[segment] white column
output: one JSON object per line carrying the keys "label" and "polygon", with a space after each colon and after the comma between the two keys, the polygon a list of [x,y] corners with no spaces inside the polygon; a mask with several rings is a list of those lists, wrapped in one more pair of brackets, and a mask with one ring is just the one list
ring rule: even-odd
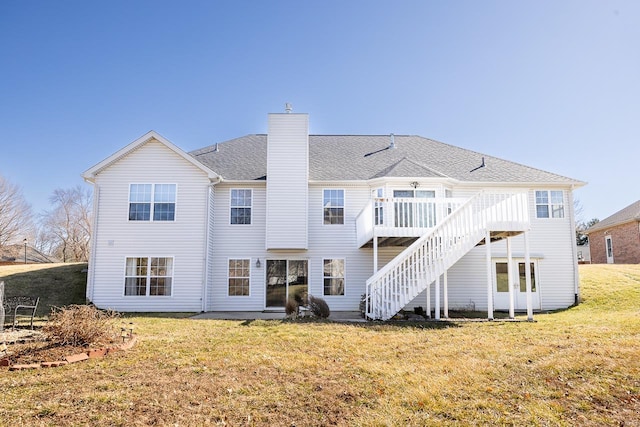
{"label": "white column", "polygon": [[507,243],[506,241],[507,249],[507,260],[508,272],[507,270],[508,278],[509,306],[509,319],[515,319],[514,308],[514,283],[513,278],[514,274],[513,265],[512,250],[511,241],[511,237],[507,237]]}
{"label": "white column", "polygon": [[491,231],[487,230],[485,235],[486,257],[486,274],[487,286],[487,312],[488,320],[494,320],[493,294],[493,290],[491,260],[491,253],[490,232]]}
{"label": "white column", "polygon": [[431,318],[431,312],[430,295],[430,291],[431,283],[428,283],[426,289],[426,312],[427,318]]}
{"label": "white column", "polygon": [[443,278],[443,290],[444,304],[443,311],[444,309],[443,317],[448,319],[448,270],[445,270]]}
{"label": "white column", "polygon": [[435,318],[436,320],[440,320],[440,275],[438,275],[435,282]]}
{"label": "white column", "polygon": [[531,273],[530,264],[530,256],[528,235],[528,231],[524,232],[525,256],[525,270],[526,292],[527,316],[528,321],[533,321],[532,293]]}
{"label": "white column", "polygon": [[378,238],[374,231],[373,242],[373,269],[374,275],[378,270]]}

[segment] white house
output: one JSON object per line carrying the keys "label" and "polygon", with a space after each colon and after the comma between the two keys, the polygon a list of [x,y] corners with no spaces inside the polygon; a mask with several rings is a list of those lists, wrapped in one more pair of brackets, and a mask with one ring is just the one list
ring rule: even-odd
{"label": "white house", "polygon": [[83,178],[94,185],[94,229],[86,297],[99,307],[125,311],[250,311],[283,310],[287,299],[303,292],[324,298],[333,311],[358,310],[364,294],[367,317],[386,320],[402,309],[422,306],[439,318],[451,309],[486,310],[491,319],[495,310],[532,311],[564,308],[574,304],[579,294],[572,191],[584,182],[421,137],[408,135],[308,135],[308,115],[289,112],[269,115],[268,133],[248,135],[187,153],[152,130],[86,171]]}

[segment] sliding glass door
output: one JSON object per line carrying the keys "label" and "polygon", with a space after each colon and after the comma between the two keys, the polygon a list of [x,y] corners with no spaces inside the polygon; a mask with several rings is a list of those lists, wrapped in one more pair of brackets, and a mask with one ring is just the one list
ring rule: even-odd
{"label": "sliding glass door", "polygon": [[267,272],[266,283],[266,308],[284,308],[288,299],[301,298],[306,297],[308,290],[308,260],[285,260],[266,260],[266,267]]}

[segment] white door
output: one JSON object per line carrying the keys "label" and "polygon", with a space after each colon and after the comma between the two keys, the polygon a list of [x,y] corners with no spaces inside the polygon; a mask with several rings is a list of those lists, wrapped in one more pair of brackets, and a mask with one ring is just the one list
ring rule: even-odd
{"label": "white door", "polygon": [[612,242],[612,238],[610,235],[606,235],[608,236],[605,236],[605,245],[606,251],[607,263],[612,264],[614,263],[613,252]]}
{"label": "white door", "polygon": [[[497,310],[509,310],[508,269],[506,260],[496,260],[494,263],[493,275],[494,283],[494,308]],[[518,260],[514,259],[513,262],[514,270],[513,274],[514,308],[517,310],[526,310],[526,287],[525,264],[523,259]],[[531,260],[530,265],[531,274],[532,306],[534,310],[540,310],[540,303],[537,279],[538,275],[537,272],[538,268],[536,260]]]}

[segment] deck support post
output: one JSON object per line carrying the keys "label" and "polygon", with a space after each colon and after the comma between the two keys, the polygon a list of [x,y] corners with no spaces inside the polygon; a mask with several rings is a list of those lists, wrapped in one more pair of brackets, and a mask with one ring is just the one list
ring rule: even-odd
{"label": "deck support post", "polygon": [[445,270],[443,277],[443,292],[444,304],[443,311],[444,311],[443,315],[444,319],[449,317],[448,308],[448,270]]}
{"label": "deck support post", "polygon": [[512,250],[511,241],[511,237],[507,237],[506,241],[507,251],[507,267],[508,281],[509,303],[509,319],[515,319],[514,308],[514,283],[513,278],[514,274],[513,265]]}
{"label": "deck support post", "polygon": [[487,316],[488,320],[494,320],[493,292],[492,274],[491,249],[491,239],[490,232],[491,231],[487,230],[485,236],[486,256],[486,260],[487,300]]}
{"label": "deck support post", "polygon": [[525,230],[524,234],[525,254],[525,274],[526,292],[527,314],[527,321],[533,321],[532,292],[531,271],[530,262],[530,258],[529,241],[528,236],[529,232]]}
{"label": "deck support post", "polygon": [[373,269],[374,275],[378,270],[378,238],[374,230],[373,243]]}
{"label": "deck support post", "polygon": [[430,298],[431,300],[430,291],[431,283],[428,283],[426,289],[426,314],[427,318],[431,318],[431,303]]}
{"label": "deck support post", "polygon": [[436,320],[440,320],[440,312],[441,308],[440,303],[440,275],[438,275],[435,282],[435,311],[434,315]]}

